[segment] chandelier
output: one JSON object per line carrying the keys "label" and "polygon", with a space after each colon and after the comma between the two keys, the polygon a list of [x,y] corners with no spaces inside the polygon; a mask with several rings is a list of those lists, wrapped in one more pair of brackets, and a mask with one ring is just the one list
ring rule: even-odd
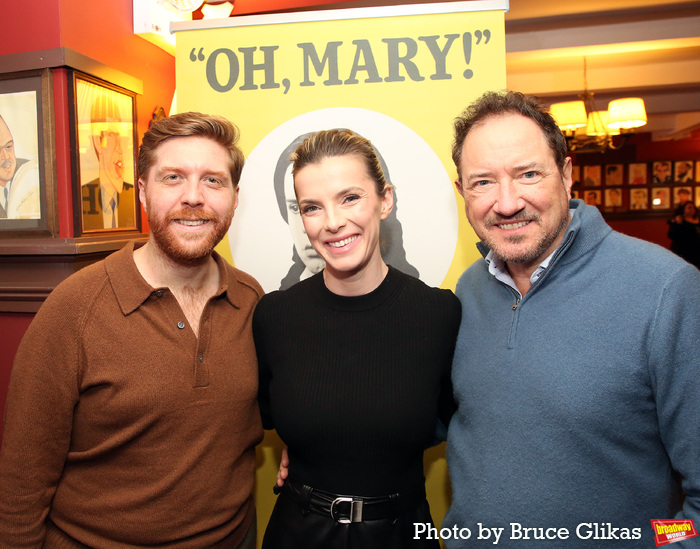
{"label": "chandelier", "polygon": [[583,153],[588,152],[604,152],[610,149],[618,149],[624,145],[634,129],[647,124],[647,117],[643,99],[635,97],[617,99],[609,102],[607,110],[599,110],[595,102],[594,94],[588,90],[586,59],[584,56],[584,90],[579,96],[579,100],[551,104],[550,111],[566,138],[568,147],[571,152]]}

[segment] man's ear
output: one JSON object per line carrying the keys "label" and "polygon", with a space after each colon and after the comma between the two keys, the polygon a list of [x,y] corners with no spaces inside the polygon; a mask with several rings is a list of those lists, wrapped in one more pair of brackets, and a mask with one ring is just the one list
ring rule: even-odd
{"label": "man's ear", "polygon": [[461,177],[458,177],[454,182],[456,188],[459,194],[463,196],[463,189]]}
{"label": "man's ear", "polygon": [[145,212],[146,211],[147,213],[147,206],[146,197],[145,184],[141,178],[139,178],[138,181],[138,187],[139,199]]}
{"label": "man's ear", "polygon": [[572,172],[572,161],[570,157],[567,157],[565,161],[564,166],[562,172],[562,180],[564,184],[567,194],[569,200],[571,200],[571,190],[573,185]]}

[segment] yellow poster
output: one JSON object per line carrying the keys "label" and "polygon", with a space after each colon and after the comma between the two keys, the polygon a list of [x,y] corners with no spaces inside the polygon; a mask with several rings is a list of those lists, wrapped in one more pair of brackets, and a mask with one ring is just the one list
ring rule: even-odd
{"label": "yellow poster", "polygon": [[[463,203],[453,186],[456,173],[451,157],[453,119],[473,100],[486,91],[506,88],[504,18],[508,0],[477,1],[309,12],[172,24],[176,33],[177,110],[221,114],[235,123],[241,131],[241,145],[247,159],[240,183],[240,200],[230,231],[216,249],[238,267],[255,276],[267,292],[286,287],[321,270],[324,264],[309,245],[294,200],[289,156],[305,136],[320,129],[349,128],[369,139],[376,149],[388,180],[395,186],[395,209],[380,229],[387,246],[382,251],[386,262],[435,286],[454,289],[458,277],[478,256],[475,236],[462,213]],[[256,500],[260,541],[274,502],[272,491],[282,444],[274,433],[268,433],[258,452]],[[436,524],[440,524],[450,500],[443,445],[428,451],[425,459],[428,497]]]}
{"label": "yellow poster", "polygon": [[506,0],[304,12],[174,24],[177,40],[177,107],[180,112],[190,110],[225,115],[241,129],[241,145],[247,158],[240,186],[240,204],[227,238],[216,248],[228,259],[257,278],[266,291],[282,288],[321,269],[322,265],[309,251],[294,212],[288,209],[284,180],[289,167],[288,157],[303,136],[321,129],[346,126],[373,141],[397,195],[396,213],[387,225],[390,253],[388,262],[434,286],[453,288],[464,269],[477,258],[476,239],[461,212],[463,205],[452,184],[456,174],[450,155],[453,119],[474,99],[487,90],[505,89],[505,54],[504,13]]}

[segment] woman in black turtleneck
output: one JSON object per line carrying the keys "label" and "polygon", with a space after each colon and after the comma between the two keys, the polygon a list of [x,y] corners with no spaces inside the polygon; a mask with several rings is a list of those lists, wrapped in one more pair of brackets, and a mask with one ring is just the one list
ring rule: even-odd
{"label": "woman in black turtleneck", "polygon": [[432,288],[384,263],[379,248],[379,225],[393,208],[393,189],[385,179],[371,142],[348,130],[321,131],[307,138],[292,155],[295,189],[306,233],[327,266],[323,271],[283,291],[272,292],[261,299],[254,316],[254,332],[260,367],[260,404],[264,427],[275,428],[289,449],[289,475],[278,498],[264,538],[263,549],[402,549],[439,547],[437,539],[414,539],[415,523],[432,523],[424,486],[423,451],[433,443],[438,418],[446,426],[454,408],[450,378],[451,361],[460,320],[460,303],[450,291]]}

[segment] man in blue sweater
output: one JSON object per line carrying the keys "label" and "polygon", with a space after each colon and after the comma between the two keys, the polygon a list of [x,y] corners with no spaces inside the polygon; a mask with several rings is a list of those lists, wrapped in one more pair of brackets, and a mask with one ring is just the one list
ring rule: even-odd
{"label": "man in blue sweater", "polygon": [[454,358],[453,381],[459,408],[449,427],[447,455],[454,499],[439,533],[450,549],[476,546],[577,548],[652,547],[661,530],[652,528],[651,519],[676,519],[676,525],[665,528],[682,540],[678,549],[700,547],[687,518],[700,524],[700,272],[661,247],[613,232],[596,208],[570,198],[572,168],[564,138],[550,115],[532,98],[511,92],[505,94],[487,93],[457,120],[453,156],[458,172],[457,186],[464,198],[467,217],[482,242],[478,246],[484,257],[462,274],[456,292],[463,304],[463,318]]}

